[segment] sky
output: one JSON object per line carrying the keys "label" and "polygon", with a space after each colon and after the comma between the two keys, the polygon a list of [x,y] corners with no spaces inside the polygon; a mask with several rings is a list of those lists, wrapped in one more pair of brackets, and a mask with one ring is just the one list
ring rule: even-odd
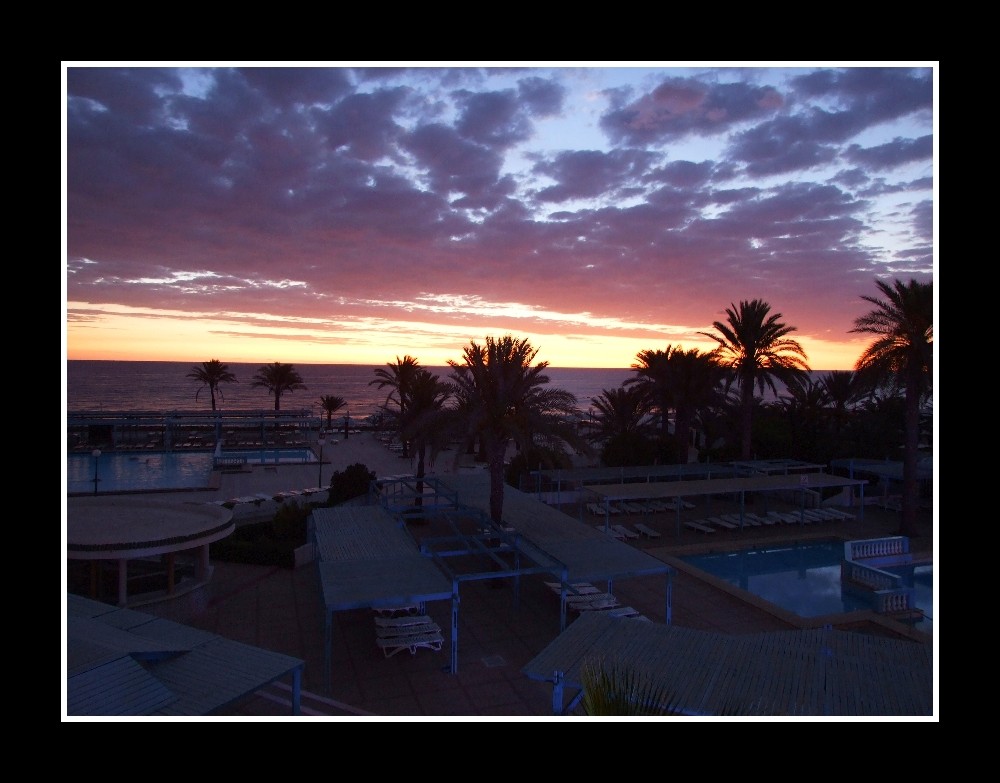
{"label": "sky", "polygon": [[639,351],[677,347],[709,351],[717,344],[702,335],[743,300],[763,299],[793,331],[813,370],[851,369],[873,336],[851,333],[855,319],[872,310],[877,280],[931,282],[936,276],[937,63],[354,63],[145,63],[63,62],[63,355],[65,359],[382,364],[408,354],[430,367],[461,359],[464,346],[507,334],[528,340],[553,367],[631,367]]}

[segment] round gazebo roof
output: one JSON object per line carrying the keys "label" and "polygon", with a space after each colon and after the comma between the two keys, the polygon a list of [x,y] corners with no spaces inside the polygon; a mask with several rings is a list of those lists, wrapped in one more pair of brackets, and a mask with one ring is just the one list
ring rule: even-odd
{"label": "round gazebo roof", "polygon": [[144,557],[195,548],[225,538],[235,530],[232,510],[213,504],[190,504],[119,495],[103,497],[73,497],[67,499],[66,554],[69,559],[122,559]]}

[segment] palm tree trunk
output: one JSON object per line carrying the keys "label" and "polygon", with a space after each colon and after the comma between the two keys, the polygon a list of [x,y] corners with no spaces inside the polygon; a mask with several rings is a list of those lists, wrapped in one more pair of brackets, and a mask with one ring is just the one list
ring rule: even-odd
{"label": "palm tree trunk", "polygon": [[490,495],[490,513],[492,521],[498,525],[502,525],[502,517],[504,493],[504,458],[506,451],[506,440],[493,446],[489,456],[489,466],[491,490]]}
{"label": "palm tree trunk", "polygon": [[417,450],[416,483],[416,490],[417,496],[415,500],[415,506],[419,508],[422,507],[423,492],[424,484],[422,480],[425,474],[425,456],[426,448],[425,444],[421,443]]}
{"label": "palm tree trunk", "polygon": [[752,424],[753,394],[753,383],[744,385],[741,390],[741,424],[742,436],[741,459],[749,461],[752,457]]}
{"label": "palm tree trunk", "polygon": [[903,465],[902,507],[900,522],[900,535],[915,536],[917,531],[917,520],[919,501],[919,484],[917,476],[919,436],[919,421],[920,403],[918,381],[908,377],[905,395],[905,423]]}

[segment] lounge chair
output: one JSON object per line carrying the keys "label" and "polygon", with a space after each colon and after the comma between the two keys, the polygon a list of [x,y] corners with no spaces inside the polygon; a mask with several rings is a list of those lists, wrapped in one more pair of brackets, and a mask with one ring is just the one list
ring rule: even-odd
{"label": "lounge chair", "polygon": [[567,596],[566,604],[571,609],[577,612],[593,611],[597,611],[616,608],[620,605],[615,596],[608,593],[599,593],[583,596],[579,596],[577,600],[570,600],[572,596]]}
{"label": "lounge chair", "polygon": [[690,529],[708,534],[716,532],[715,528],[693,521],[685,521],[684,525]]}
{"label": "lounge chair", "polygon": [[623,540],[625,539],[624,535],[619,532],[613,527],[606,529],[604,525],[595,525],[595,528],[601,532],[606,534],[618,540]]}
{"label": "lounge chair", "polygon": [[803,518],[799,512],[769,512],[769,515],[775,515],[773,516],[786,524],[802,524],[804,520],[804,524],[811,524],[811,520],[807,517]]}
{"label": "lounge chair", "polygon": [[751,526],[756,527],[761,526],[762,522],[758,521],[753,515],[744,514],[742,522],[741,524],[740,514],[726,514],[721,516],[721,518],[733,523],[737,528],[741,526],[747,527]]}
{"label": "lounge chair", "polygon": [[383,651],[386,658],[407,649],[411,654],[415,654],[417,648],[423,647],[439,652],[444,642],[439,626],[427,615],[406,616],[390,618],[375,617],[376,643]]}
{"label": "lounge chair", "polygon": [[438,631],[387,637],[376,637],[376,643],[383,651],[387,659],[397,653],[407,649],[414,656],[417,648],[423,647],[436,651],[440,651],[444,640],[439,630]]}
{"label": "lounge chair", "polygon": [[607,615],[615,617],[621,617],[625,618],[636,617],[640,615],[639,611],[630,606],[621,606],[605,610]]}
{"label": "lounge chair", "polygon": [[623,525],[618,524],[613,526],[613,530],[619,533],[624,540],[633,540],[639,538],[639,534],[628,528]]}
{"label": "lounge chair", "polygon": [[734,523],[728,519],[721,516],[706,518],[700,521],[702,524],[711,525],[730,530],[735,530],[740,526],[736,523]]}
{"label": "lounge chair", "polygon": [[416,604],[376,608],[373,610],[379,615],[383,617],[397,617],[401,615],[420,615],[421,611],[421,607]]}
{"label": "lounge chair", "polygon": [[[602,592],[599,588],[589,583],[575,583],[568,586],[567,596],[595,594]],[[561,595],[562,589],[561,583],[557,582],[545,582],[544,584],[550,588],[556,595]]]}
{"label": "lounge chair", "polygon": [[641,523],[636,523],[634,526],[639,533],[649,538],[658,538],[662,535],[657,531]]}
{"label": "lounge chair", "polygon": [[375,622],[376,632],[380,635],[395,635],[399,633],[399,629],[405,629],[409,632],[417,632],[413,629],[429,630],[432,625],[436,630],[441,630],[428,615],[403,615],[392,617],[375,616]]}

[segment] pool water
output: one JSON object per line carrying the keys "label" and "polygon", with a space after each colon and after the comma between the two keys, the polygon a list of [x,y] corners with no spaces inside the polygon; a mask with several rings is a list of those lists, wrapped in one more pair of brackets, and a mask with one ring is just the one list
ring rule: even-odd
{"label": "pool water", "polygon": [[[840,565],[844,550],[844,542],[837,540],[789,544],[688,556],[679,559],[713,576],[753,594],[802,617],[812,617],[871,609],[864,595],[842,587],[840,581]],[[933,613],[933,565],[885,569],[902,576],[905,586],[914,588],[914,604],[923,611],[926,618],[913,626],[922,631],[931,632]]]}
{"label": "pool water", "polygon": [[[184,489],[205,489],[209,487],[213,464],[213,451],[161,452],[105,452],[96,460],[90,453],[74,453],[67,456],[67,493],[93,493],[94,489],[95,466],[98,479],[97,488],[98,493]],[[311,449],[284,449],[226,450],[224,456],[245,457],[249,464],[286,464],[315,463],[317,460]]]}

